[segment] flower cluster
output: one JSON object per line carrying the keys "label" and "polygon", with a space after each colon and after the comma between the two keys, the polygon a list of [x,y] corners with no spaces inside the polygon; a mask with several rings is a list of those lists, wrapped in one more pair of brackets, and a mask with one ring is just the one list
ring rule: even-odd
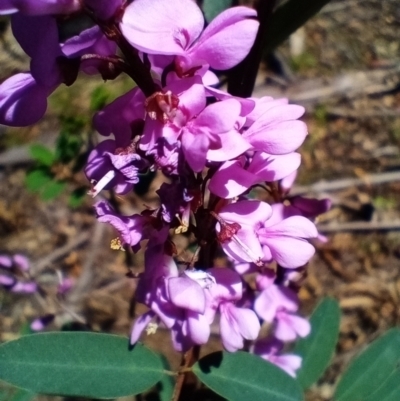
{"label": "flower cluster", "polygon": [[[45,298],[48,294],[40,285],[40,280],[31,273],[31,264],[28,258],[21,254],[16,254],[12,255],[0,254],[0,286],[6,290],[13,293],[24,294],[36,294]],[[73,287],[74,281],[68,277],[64,277],[60,271],[56,271],[56,283],[54,291],[58,300],[61,301],[63,296]],[[33,332],[41,331],[55,319],[57,313],[47,313],[38,317],[31,322],[30,327]]]}
{"label": "flower cluster", "polygon": [[[144,272],[139,276],[136,298],[150,309],[134,322],[130,342],[135,343],[145,329],[150,334],[160,323],[170,329],[174,348],[181,351],[208,342],[212,325],[218,315],[219,331],[224,348],[235,352],[251,342],[250,350],[294,375],[302,360],[296,355],[281,355],[284,343],[309,334],[310,324],[297,314],[299,306],[296,290],[305,266],[315,251],[310,241],[321,237],[314,223],[315,217],[329,208],[329,201],[289,197],[288,193],[300,164],[300,154],[296,152],[307,136],[307,127],[299,118],[304,114],[303,107],[289,104],[287,99],[235,97],[215,87],[219,81],[216,72],[230,69],[245,58],[254,42],[259,25],[254,10],[246,7],[235,7],[222,12],[206,28],[202,12],[193,0],[135,0],[128,5],[121,0],[105,1],[59,1],[7,0],[0,8],[0,13],[12,13],[12,24],[16,38],[31,58],[31,72],[12,76],[0,86],[0,123],[11,125],[31,124],[41,118],[46,108],[46,97],[61,83],[72,84],[79,70],[109,79],[124,71],[139,84],[94,115],[93,125],[104,138],[91,152],[84,172],[93,184],[90,194],[94,197],[102,190],[111,190],[120,195],[130,193],[139,181],[140,175],[149,171],[161,171],[166,179],[158,191],[160,207],[129,216],[121,215],[104,199],[95,204],[98,221],[111,224],[120,235],[111,245],[119,250],[129,246],[134,251],[145,248]],[[81,12],[89,14],[96,25],[60,43],[56,24]],[[170,237],[172,233],[190,235],[197,250],[192,260],[182,267],[176,264],[176,249]],[[225,267],[214,267],[214,259],[219,248],[225,252],[227,262]],[[261,325],[269,326],[269,337],[259,338]],[[265,201],[254,200],[256,190]],[[117,45],[124,57],[116,56]]]}

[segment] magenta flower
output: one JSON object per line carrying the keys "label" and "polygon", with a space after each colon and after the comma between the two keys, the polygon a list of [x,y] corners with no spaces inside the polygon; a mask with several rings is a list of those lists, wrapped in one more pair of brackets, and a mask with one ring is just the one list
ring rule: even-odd
{"label": "magenta flower", "polygon": [[108,223],[110,224],[118,231],[120,240],[122,245],[128,245],[134,247],[135,251],[139,249],[139,244],[142,239],[148,237],[147,233],[149,230],[148,221],[149,221],[147,217],[137,214],[130,216],[121,216],[116,213],[106,201],[100,201],[94,205],[97,216],[99,222]]}
{"label": "magenta flower", "polygon": [[275,155],[287,154],[295,151],[303,142],[307,134],[307,128],[304,122],[298,120],[304,113],[304,109],[302,106],[286,104],[287,100],[283,99],[271,100],[267,97],[267,101],[260,101],[261,105],[256,102],[256,106],[250,116],[246,116],[250,125],[243,135],[246,140],[253,145],[254,150],[258,151],[262,151],[268,154]]}
{"label": "magenta flower", "polygon": [[302,359],[300,356],[292,354],[280,354],[284,346],[283,342],[273,338],[268,339],[264,339],[256,342],[252,348],[252,352],[275,365],[279,367],[291,376],[296,378],[296,371],[301,367]]}
{"label": "magenta flower", "polygon": [[270,155],[264,152],[256,152],[248,163],[248,158],[243,156],[236,160],[225,162],[213,176],[210,181],[209,186],[210,191],[223,198],[232,198],[237,196],[248,190],[254,185],[265,182],[271,182],[276,181],[286,176],[296,170],[300,164],[300,154],[294,152],[283,155]]}
{"label": "magenta flower", "polygon": [[279,340],[286,341],[294,341],[298,336],[303,337],[307,336],[311,330],[310,323],[305,319],[294,314],[298,309],[298,297],[292,290],[286,287],[275,285],[270,282],[270,277],[265,278],[260,274],[257,278],[258,289],[262,290],[256,299],[254,305],[254,309],[258,316],[267,322],[271,323],[275,322],[276,325],[274,333]]}
{"label": "magenta flower", "polygon": [[46,111],[47,107],[47,97],[55,88],[52,89],[39,85],[29,73],[19,73],[5,80],[0,86],[0,124],[11,126],[27,126],[35,123],[42,118]]}
{"label": "magenta flower", "polygon": [[116,143],[116,147],[126,147],[131,143],[135,135],[141,135],[145,116],[145,111],[144,107],[145,97],[138,87],[136,87],[118,98],[106,106],[100,111],[96,113],[93,119],[93,125],[100,134],[106,136],[114,135]]}
{"label": "magenta flower", "polygon": [[89,180],[97,182],[91,194],[94,198],[101,190],[115,188],[116,193],[121,194],[125,194],[133,188],[133,185],[139,182],[139,170],[145,167],[145,163],[135,151],[132,145],[125,148],[116,148],[116,142],[112,140],[107,140],[102,142],[93,149],[89,155],[87,164],[85,168],[85,173]]}
{"label": "magenta flower", "polygon": [[228,99],[206,106],[206,96],[204,87],[199,76],[172,83],[166,90],[165,94],[166,98],[174,96],[179,106],[171,108],[169,104],[160,104],[164,109],[165,122],[154,118],[147,117],[143,136],[140,142],[142,149],[148,152],[152,150],[159,138],[164,137],[170,144],[180,140],[182,152],[187,162],[194,172],[199,172],[204,168],[207,159],[214,161],[224,161],[236,157],[251,147],[236,129],[236,124],[240,116],[241,106],[239,102],[232,98]]}
{"label": "magenta flower", "polygon": [[226,10],[214,19],[203,32],[204,19],[201,11],[192,0],[177,0],[172,7],[170,0],[159,0],[155,2],[151,0],[136,0],[126,8],[120,27],[123,34],[132,45],[144,53],[176,56],[175,64],[178,75],[183,76],[205,65],[218,70],[228,69],[242,61],[249,51],[254,41],[259,23],[250,17],[256,17],[256,11],[246,7],[236,7]]}
{"label": "magenta flower", "polygon": [[26,15],[33,15],[67,14],[76,11],[80,8],[80,0],[2,0],[0,7],[0,15],[4,15],[19,12]]}
{"label": "magenta flower", "polygon": [[[246,200],[230,204],[222,208],[218,216],[222,220],[216,225],[220,241],[224,250],[230,257],[243,262],[251,262],[259,264],[261,260],[268,262],[274,260],[283,267],[294,268],[304,265],[315,252],[314,247],[305,239],[318,237],[318,233],[314,224],[303,216],[293,216],[282,220],[280,215],[273,213],[273,209],[266,203],[255,201]],[[224,220],[234,231],[227,231],[223,223]]]}

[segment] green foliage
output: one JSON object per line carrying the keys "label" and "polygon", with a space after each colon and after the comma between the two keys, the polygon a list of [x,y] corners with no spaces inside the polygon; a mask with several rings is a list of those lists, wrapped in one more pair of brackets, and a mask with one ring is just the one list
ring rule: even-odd
{"label": "green foliage", "polygon": [[53,395],[74,396],[102,399],[121,397],[141,393],[159,382],[163,375],[163,364],[159,356],[140,344],[129,350],[127,338],[114,335],[85,332],[54,332],[29,335],[1,345],[0,350],[0,379],[14,385],[33,392]]}
{"label": "green foliage", "polygon": [[270,24],[266,34],[266,38],[265,53],[269,53],[286,39],[294,32],[303,25],[325,5],[331,0],[305,0],[301,1],[297,0],[288,0],[278,7],[272,16]]}
{"label": "green foliage", "polygon": [[69,197],[68,201],[68,205],[73,208],[79,207],[83,202],[87,194],[87,188],[85,187],[79,187],[73,191]]}
{"label": "green foliage", "polygon": [[34,144],[30,146],[30,152],[33,158],[40,164],[46,166],[52,166],[55,161],[55,156],[51,150],[45,146],[41,144]]}
{"label": "green foliage", "polygon": [[54,199],[60,195],[64,190],[66,186],[66,182],[56,181],[52,181],[46,185],[42,190],[40,194],[42,200],[47,201]]}
{"label": "green foliage", "polygon": [[30,392],[22,389],[15,388],[15,387],[8,386],[4,388],[2,386],[0,389],[0,401],[30,401],[34,399],[36,395],[36,394]]}
{"label": "green foliage", "polygon": [[303,400],[302,390],[296,381],[279,368],[255,355],[244,352],[229,353],[227,352],[215,352],[203,358],[193,366],[193,372],[201,381],[218,394],[230,401],[241,401],[245,400],[258,401],[299,401]]}
{"label": "green foliage", "polygon": [[51,173],[46,169],[36,169],[31,171],[26,175],[25,182],[27,189],[33,192],[38,192],[46,185],[52,181],[53,177]]}
{"label": "green foliage", "polygon": [[226,9],[232,6],[232,0],[203,0],[202,8],[205,16],[206,21],[209,22],[213,19],[219,14]]}
{"label": "green foliage", "polygon": [[[87,154],[81,152],[84,141],[82,135],[83,130],[86,126],[87,122],[84,118],[78,116],[76,117],[63,117],[60,119],[61,123],[61,130],[57,139],[55,152],[40,144],[35,144],[31,146],[30,150],[33,157],[37,163],[35,167],[27,174],[25,182],[28,190],[38,193],[42,200],[47,201],[54,199],[64,191],[67,185],[65,177],[60,179],[56,171],[62,171],[64,165],[72,174],[82,170],[87,158]],[[81,204],[86,194],[86,188],[81,187],[74,190],[69,198],[69,203],[71,207],[76,207]]]}
{"label": "green foliage", "polygon": [[292,57],[291,62],[292,67],[294,71],[301,72],[309,70],[311,68],[315,67],[317,63],[317,60],[314,55],[310,53],[305,52],[297,56]]}
{"label": "green foliage", "polygon": [[299,340],[296,344],[293,352],[299,355],[303,358],[301,367],[297,374],[297,379],[303,389],[306,389],[318,380],[328,365],[335,349],[339,334],[340,318],[340,307],[335,299],[326,298],[315,309],[310,319],[312,330],[308,337]]}
{"label": "green foliage", "polygon": [[29,401],[33,400],[36,396],[37,395],[33,393],[23,389],[17,389],[15,393],[13,394],[12,398],[9,399],[9,401]]}
{"label": "green foliage", "polygon": [[95,112],[101,109],[108,104],[111,96],[106,86],[104,85],[100,85],[93,90],[91,94],[90,103],[90,110]]}
{"label": "green foliage", "polygon": [[49,168],[40,168],[40,167],[33,170],[28,173],[25,179],[25,183],[28,190],[38,193],[42,200],[47,201],[51,200],[55,198],[60,195],[66,186],[66,182],[57,181]]}
{"label": "green foliage", "polygon": [[58,138],[56,144],[56,160],[66,165],[77,157],[83,144],[82,132],[86,124],[86,120],[78,116],[76,117],[67,117],[61,118],[61,130]]}
{"label": "green foliage", "polygon": [[[157,385],[158,392],[160,400],[161,401],[170,401],[172,398],[173,393],[175,384],[175,381],[173,377],[169,375],[163,375],[162,379],[160,381]],[[167,360],[164,356],[160,356],[161,359],[165,370],[170,371],[171,369],[169,364]]]}
{"label": "green foliage", "polygon": [[339,383],[334,396],[334,401],[396,401],[400,399],[400,330],[396,328],[388,331],[384,335],[374,342],[352,362],[347,370],[343,375]]}

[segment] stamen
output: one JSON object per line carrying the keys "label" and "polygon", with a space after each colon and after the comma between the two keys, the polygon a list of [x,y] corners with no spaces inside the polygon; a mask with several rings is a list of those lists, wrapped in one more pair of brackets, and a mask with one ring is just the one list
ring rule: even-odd
{"label": "stamen", "polygon": [[111,170],[106,173],[88,193],[88,195],[92,196],[93,198],[98,195],[103,188],[116,176],[116,172],[113,170]]}
{"label": "stamen", "polygon": [[260,258],[255,255],[251,249],[244,243],[242,242],[236,234],[241,228],[240,224],[236,223],[228,223],[215,213],[216,212],[210,211],[211,215],[220,223],[221,227],[221,231],[217,235],[218,240],[222,243],[231,240],[233,240],[241,249],[251,260],[255,264],[260,267],[264,265]]}
{"label": "stamen", "polygon": [[158,324],[154,322],[151,322],[147,325],[146,330],[147,335],[151,335],[156,333],[158,328]]}
{"label": "stamen", "polygon": [[217,284],[215,278],[210,274],[205,271],[201,270],[193,269],[188,269],[183,273],[191,279],[199,283],[202,288],[209,289],[212,285]]}
{"label": "stamen", "polygon": [[125,252],[125,250],[122,245],[121,241],[119,237],[115,237],[117,238],[112,239],[110,243],[110,248],[114,250],[120,250]]}

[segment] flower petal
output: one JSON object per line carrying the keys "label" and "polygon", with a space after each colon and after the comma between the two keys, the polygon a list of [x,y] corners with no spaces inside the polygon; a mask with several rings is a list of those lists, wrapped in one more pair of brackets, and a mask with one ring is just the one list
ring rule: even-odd
{"label": "flower petal", "polygon": [[175,55],[184,54],[185,51],[201,33],[204,25],[204,19],[201,11],[194,1],[190,0],[175,0],[172,7],[171,0],[134,0],[125,10],[120,27],[124,36],[135,48],[146,53],[153,54]]}

